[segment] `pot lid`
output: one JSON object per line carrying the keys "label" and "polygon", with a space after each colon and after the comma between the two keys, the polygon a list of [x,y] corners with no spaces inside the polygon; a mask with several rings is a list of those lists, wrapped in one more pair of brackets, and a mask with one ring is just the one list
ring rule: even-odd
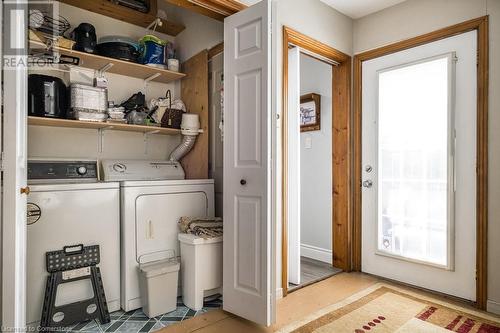
{"label": "pot lid", "polygon": [[99,40],[99,44],[108,43],[113,43],[115,42],[120,43],[124,43],[134,47],[137,50],[139,50],[139,45],[138,41],[133,39],[129,37],[123,36],[109,35],[111,36],[105,36],[100,38]]}

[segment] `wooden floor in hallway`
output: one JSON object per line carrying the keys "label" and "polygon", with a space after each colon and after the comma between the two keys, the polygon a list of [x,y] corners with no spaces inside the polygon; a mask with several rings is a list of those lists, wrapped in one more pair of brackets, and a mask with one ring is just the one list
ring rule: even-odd
{"label": "wooden floor in hallway", "polygon": [[164,333],[228,333],[273,332],[293,322],[317,311],[327,306],[338,302],[378,282],[376,278],[360,273],[341,273],[327,279],[295,291],[277,302],[277,320],[276,324],[268,328],[260,326],[220,310],[212,311],[202,315],[165,328],[157,332]]}
{"label": "wooden floor in hallway", "polygon": [[289,291],[292,291],[298,289],[325,279],[340,273],[342,270],[338,268],[334,267],[330,264],[313,259],[301,256],[300,265],[301,280],[299,286],[291,283],[289,285]]}

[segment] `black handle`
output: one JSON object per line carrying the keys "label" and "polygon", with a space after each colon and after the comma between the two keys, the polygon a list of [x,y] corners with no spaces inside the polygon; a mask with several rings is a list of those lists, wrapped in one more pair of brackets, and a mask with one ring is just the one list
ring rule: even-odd
{"label": "black handle", "polygon": [[245,179],[241,179],[240,182],[241,185],[246,185],[247,183]]}

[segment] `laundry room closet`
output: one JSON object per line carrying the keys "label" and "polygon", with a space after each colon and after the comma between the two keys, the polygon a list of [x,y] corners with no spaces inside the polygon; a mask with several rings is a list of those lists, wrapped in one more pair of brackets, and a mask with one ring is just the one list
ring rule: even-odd
{"label": "laundry room closet", "polygon": [[29,326],[62,327],[76,331],[152,331],[220,306],[222,287],[222,219],[222,180],[223,62],[224,16],[179,0],[94,0],[90,1],[63,0],[30,6],[29,27],[30,64],[28,80],[28,173],[27,296],[27,322]]}

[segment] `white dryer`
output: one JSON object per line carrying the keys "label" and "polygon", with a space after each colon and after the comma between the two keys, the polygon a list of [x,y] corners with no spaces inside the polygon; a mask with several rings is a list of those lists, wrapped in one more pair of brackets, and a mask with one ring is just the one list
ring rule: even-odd
{"label": "white dryer", "polygon": [[122,310],[128,311],[142,307],[139,286],[139,263],[149,262],[161,259],[169,255],[168,251],[173,250],[179,256],[178,223],[181,216],[203,216],[214,217],[214,181],[206,179],[202,180],[184,180],[184,172],[178,162],[152,161],[134,161],[102,160],[104,181],[120,181],[121,203],[121,293]]}

